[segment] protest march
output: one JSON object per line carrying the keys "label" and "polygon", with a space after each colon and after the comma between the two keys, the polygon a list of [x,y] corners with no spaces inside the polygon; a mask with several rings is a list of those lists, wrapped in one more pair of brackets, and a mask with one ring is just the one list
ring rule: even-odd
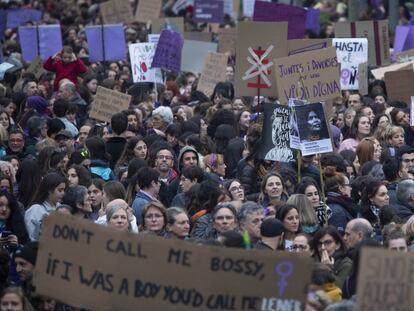
{"label": "protest march", "polygon": [[414,101],[414,0],[0,0],[0,311],[258,310],[263,311],[414,311]]}

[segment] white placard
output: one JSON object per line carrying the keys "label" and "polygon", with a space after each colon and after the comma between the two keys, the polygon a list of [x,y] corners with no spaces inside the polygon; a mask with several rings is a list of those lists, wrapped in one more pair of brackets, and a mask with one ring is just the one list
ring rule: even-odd
{"label": "white placard", "polygon": [[338,62],[341,63],[341,70],[340,81],[342,90],[358,90],[359,88],[358,82],[359,74],[359,70],[358,68],[359,64],[364,63],[368,61],[368,40],[365,38],[334,38],[332,40],[332,44],[336,49]]}
{"label": "white placard", "polygon": [[131,66],[133,77],[133,82],[151,82],[162,83],[162,76],[160,68],[155,68],[151,69],[152,61],[155,54],[156,48],[156,44],[152,43],[136,43],[129,45],[129,51]]}

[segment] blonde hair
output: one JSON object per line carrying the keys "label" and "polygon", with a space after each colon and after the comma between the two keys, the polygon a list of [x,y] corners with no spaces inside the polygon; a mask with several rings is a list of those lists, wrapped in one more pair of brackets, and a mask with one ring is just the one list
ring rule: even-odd
{"label": "blonde hair", "polygon": [[318,219],[312,204],[305,194],[294,194],[289,197],[289,198],[286,203],[289,204],[296,206],[299,215],[300,223],[306,225],[314,225],[318,224]]}
{"label": "blonde hair", "polygon": [[392,139],[393,136],[399,133],[401,133],[403,135],[405,134],[405,130],[401,127],[400,126],[390,125],[392,126],[388,126],[387,129],[385,136],[385,137],[387,141],[391,139]]}

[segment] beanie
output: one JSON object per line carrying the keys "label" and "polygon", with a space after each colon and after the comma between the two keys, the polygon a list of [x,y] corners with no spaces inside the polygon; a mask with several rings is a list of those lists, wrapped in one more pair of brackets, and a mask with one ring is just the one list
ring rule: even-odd
{"label": "beanie", "polygon": [[276,237],[281,235],[284,231],[284,227],[283,223],[279,220],[274,218],[268,218],[270,219],[265,219],[262,224],[260,229],[261,231],[261,235],[264,237]]}
{"label": "beanie", "polygon": [[15,253],[14,258],[18,257],[22,258],[27,261],[34,265],[36,264],[37,255],[38,249],[38,242],[29,242],[20,249],[18,249]]}

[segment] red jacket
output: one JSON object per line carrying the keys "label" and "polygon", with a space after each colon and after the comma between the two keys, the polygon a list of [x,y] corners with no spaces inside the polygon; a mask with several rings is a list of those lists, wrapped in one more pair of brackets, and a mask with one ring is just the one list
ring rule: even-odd
{"label": "red jacket", "polygon": [[64,64],[61,59],[56,61],[50,56],[43,65],[44,69],[51,71],[56,73],[56,77],[54,81],[54,91],[58,91],[59,85],[59,81],[63,79],[68,79],[76,85],[77,85],[77,77],[79,74],[87,72],[88,69],[80,59],[76,59],[76,61],[66,64]]}

